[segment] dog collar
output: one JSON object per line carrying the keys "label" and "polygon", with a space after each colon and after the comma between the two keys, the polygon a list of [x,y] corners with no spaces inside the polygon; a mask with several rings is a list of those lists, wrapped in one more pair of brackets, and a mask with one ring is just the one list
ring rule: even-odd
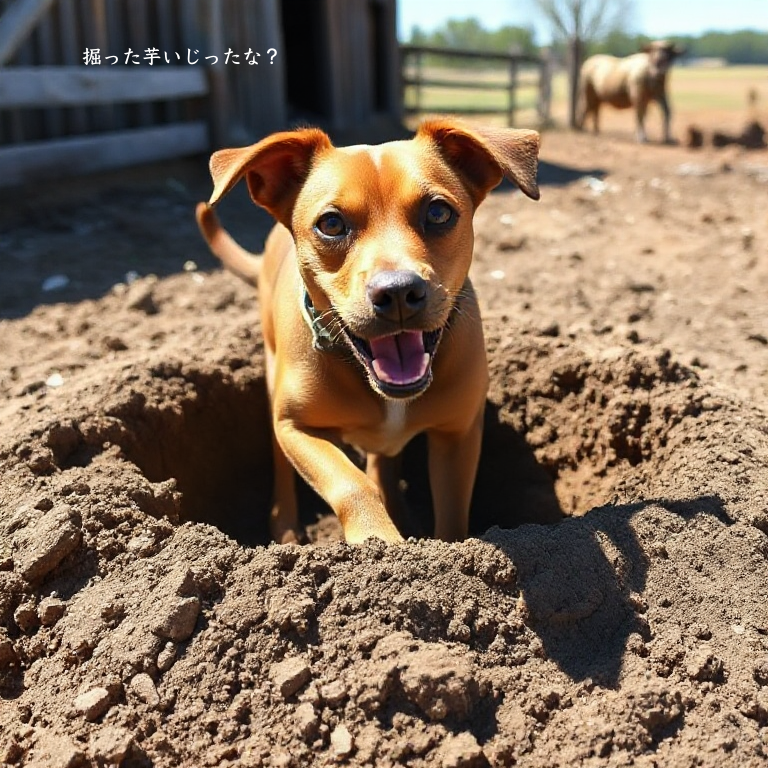
{"label": "dog collar", "polygon": [[332,334],[329,326],[323,318],[323,314],[316,310],[308,293],[305,287],[303,294],[302,309],[302,313],[312,333],[313,348],[319,351],[330,351],[337,348],[339,345]]}

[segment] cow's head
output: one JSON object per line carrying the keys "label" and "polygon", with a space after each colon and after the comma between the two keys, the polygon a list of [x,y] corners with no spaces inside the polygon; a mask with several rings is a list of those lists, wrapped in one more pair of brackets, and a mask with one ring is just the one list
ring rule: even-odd
{"label": "cow's head", "polygon": [[660,40],[651,42],[642,47],[642,51],[648,54],[649,66],[649,75],[656,77],[665,75],[675,58],[682,55],[686,52],[685,48],[675,43],[665,40]]}

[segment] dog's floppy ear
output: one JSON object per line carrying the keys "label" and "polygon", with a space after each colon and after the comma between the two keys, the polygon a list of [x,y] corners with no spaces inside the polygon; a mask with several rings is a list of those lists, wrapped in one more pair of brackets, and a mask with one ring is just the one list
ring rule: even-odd
{"label": "dog's floppy ear", "polygon": [[481,128],[466,125],[458,121],[438,119],[426,121],[418,127],[417,136],[426,137],[435,143],[448,163],[460,173],[476,205],[480,203],[488,192],[500,183],[505,176],[517,184],[526,195],[538,201],[540,194],[536,178],[540,137],[536,131],[485,127]]}
{"label": "dog's floppy ear", "polygon": [[309,172],[313,158],[319,151],[333,147],[325,132],[318,129],[307,128],[294,131],[276,133],[251,146],[217,151],[211,157],[210,170],[214,183],[214,190],[208,204],[214,207],[245,175],[252,201],[268,210],[279,222],[289,226],[293,204],[300,189]]}

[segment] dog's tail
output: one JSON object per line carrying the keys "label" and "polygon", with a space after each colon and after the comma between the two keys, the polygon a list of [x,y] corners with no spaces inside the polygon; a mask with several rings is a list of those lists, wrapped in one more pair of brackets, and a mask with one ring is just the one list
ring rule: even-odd
{"label": "dog's tail", "polygon": [[196,207],[196,219],[201,233],[213,254],[221,261],[224,267],[251,285],[256,286],[262,260],[261,256],[250,253],[237,243],[222,226],[214,210],[206,203],[200,202]]}

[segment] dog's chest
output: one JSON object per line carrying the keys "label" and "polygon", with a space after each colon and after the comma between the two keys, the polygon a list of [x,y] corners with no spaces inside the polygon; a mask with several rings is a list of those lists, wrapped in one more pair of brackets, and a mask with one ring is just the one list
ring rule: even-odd
{"label": "dog's chest", "polygon": [[374,453],[389,456],[393,456],[399,454],[405,445],[414,435],[413,431],[408,428],[407,410],[408,406],[405,401],[399,401],[387,400],[384,405],[384,418],[375,426],[368,428],[353,431],[343,434],[343,440],[348,443],[367,453]]}

